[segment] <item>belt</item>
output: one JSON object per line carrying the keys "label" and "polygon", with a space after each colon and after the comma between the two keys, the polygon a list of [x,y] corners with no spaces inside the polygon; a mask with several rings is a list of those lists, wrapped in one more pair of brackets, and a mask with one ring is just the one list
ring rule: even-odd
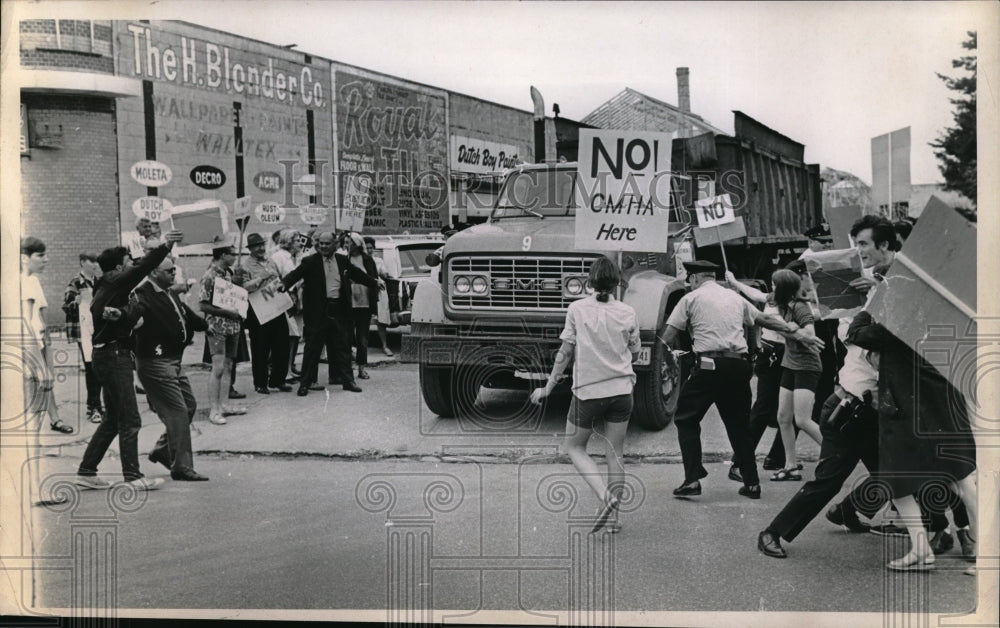
{"label": "belt", "polygon": [[838,384],[835,384],[835,392],[838,393],[841,399],[845,399],[851,402],[856,402],[863,405],[868,405],[873,408],[878,409],[873,395],[872,402],[869,404],[865,404],[864,400],[852,394]]}
{"label": "belt", "polygon": [[698,357],[719,358],[740,359],[744,360],[748,359],[748,354],[725,351],[707,351],[703,352],[699,352]]}

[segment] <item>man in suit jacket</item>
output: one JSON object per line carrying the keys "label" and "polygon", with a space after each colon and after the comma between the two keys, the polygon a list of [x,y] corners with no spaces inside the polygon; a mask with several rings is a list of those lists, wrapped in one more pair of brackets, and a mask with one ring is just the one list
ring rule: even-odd
{"label": "man in suit jacket", "polygon": [[353,392],[362,392],[354,379],[351,364],[352,282],[358,282],[370,288],[379,288],[380,282],[352,264],[346,256],[337,254],[334,233],[325,231],[317,237],[317,253],[305,257],[300,264],[281,279],[285,290],[303,279],[303,310],[305,347],[298,396],[305,396],[315,379],[323,346],[326,345],[330,380],[339,377],[344,389]]}

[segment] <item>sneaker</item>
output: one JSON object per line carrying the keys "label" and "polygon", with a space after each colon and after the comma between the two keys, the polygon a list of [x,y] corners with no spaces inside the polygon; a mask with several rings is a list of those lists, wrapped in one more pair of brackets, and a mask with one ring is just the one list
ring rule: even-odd
{"label": "sneaker", "polygon": [[961,547],[963,559],[974,562],[976,558],[976,541],[972,538],[969,530],[964,528],[956,530],[956,535]]}
{"label": "sneaker", "polygon": [[228,423],[221,413],[211,414],[209,420],[210,422],[216,425],[223,425]]}
{"label": "sneaker", "polygon": [[101,423],[103,419],[103,414],[98,408],[94,408],[89,410],[87,416],[87,420],[92,423],[97,424]]}
{"label": "sneaker", "polygon": [[942,530],[934,533],[929,542],[931,549],[935,555],[939,555],[948,551],[954,547],[954,540],[951,534],[946,530]]}
{"label": "sneaker", "polygon": [[861,533],[871,531],[871,526],[860,521],[855,511],[845,507],[844,503],[837,503],[827,510],[826,515],[827,520],[835,525],[844,527],[850,532]]}
{"label": "sneaker", "polygon": [[121,485],[126,485],[131,487],[137,491],[146,491],[157,490],[165,481],[161,478],[154,478],[152,479],[144,477],[122,482]]}
{"label": "sneaker", "polygon": [[873,534],[880,536],[891,536],[908,537],[909,534],[906,528],[898,526],[892,523],[884,524],[872,526],[869,531]]}
{"label": "sneaker", "polygon": [[95,476],[85,475],[77,475],[74,480],[75,485],[85,489],[98,490],[108,489],[111,485],[109,483]]}

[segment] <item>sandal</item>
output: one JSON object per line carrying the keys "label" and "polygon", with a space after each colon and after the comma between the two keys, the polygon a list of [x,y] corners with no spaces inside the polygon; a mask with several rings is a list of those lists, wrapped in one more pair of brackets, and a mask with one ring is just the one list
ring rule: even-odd
{"label": "sandal", "polygon": [[70,434],[74,432],[74,428],[66,424],[61,420],[56,420],[50,424],[51,429],[63,433]]}
{"label": "sandal", "polygon": [[902,557],[892,561],[887,564],[887,569],[895,571],[927,571],[934,567],[935,558],[934,554],[930,554],[921,556],[911,550],[909,553]]}
{"label": "sandal", "polygon": [[[606,500],[605,504],[599,512],[594,525],[591,531],[591,534],[595,533],[605,526],[616,512],[619,506],[620,502],[618,498],[612,496]],[[617,524],[617,520],[608,529],[617,533],[618,530],[611,530]]]}
{"label": "sandal", "polygon": [[802,477],[797,468],[786,468],[780,470],[771,477],[771,481],[801,481]]}

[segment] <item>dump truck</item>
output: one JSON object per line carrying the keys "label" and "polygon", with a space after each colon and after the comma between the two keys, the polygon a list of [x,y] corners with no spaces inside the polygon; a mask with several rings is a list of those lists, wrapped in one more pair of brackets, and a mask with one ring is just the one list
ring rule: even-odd
{"label": "dump truck", "polygon": [[[439,256],[440,271],[418,285],[414,296],[410,332],[403,340],[401,361],[418,364],[422,398],[430,410],[441,417],[468,417],[487,425],[490,420],[509,425],[513,417],[531,415],[527,393],[516,413],[505,408],[502,417],[491,416],[489,407],[476,401],[483,387],[524,389],[541,385],[555,361],[569,303],[587,295],[585,285],[591,262],[604,254],[618,261],[615,253],[574,249],[576,162],[523,164],[507,172],[489,220],[450,237]],[[667,317],[685,292],[685,283],[677,271],[672,242],[691,237],[698,181],[708,178],[715,182],[717,193],[727,192],[737,197],[737,215],[745,222],[747,236],[726,244],[728,262],[738,276],[754,277],[770,270],[777,258],[807,244],[801,233],[820,220],[819,166],[802,164],[793,142],[737,111],[737,135],[729,136],[714,134],[673,140],[672,163],[677,185],[672,196],[670,239],[666,251],[624,252],[620,259],[626,286],[619,298],[636,310],[642,348],[633,366],[637,376],[633,420],[644,429],[660,430],[672,422],[687,363],[662,342]],[[694,249],[698,258],[718,256],[718,244]]]}

